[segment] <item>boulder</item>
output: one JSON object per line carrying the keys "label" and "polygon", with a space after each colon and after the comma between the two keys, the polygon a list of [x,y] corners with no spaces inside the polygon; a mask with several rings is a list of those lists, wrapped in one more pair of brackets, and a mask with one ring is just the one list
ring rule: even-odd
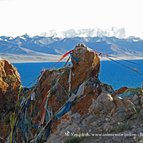
{"label": "boulder", "polygon": [[106,114],[110,113],[113,109],[114,107],[115,109],[115,104],[113,103],[113,99],[111,95],[107,92],[102,92],[95,101],[94,99],[90,107],[90,112],[93,112],[95,114]]}

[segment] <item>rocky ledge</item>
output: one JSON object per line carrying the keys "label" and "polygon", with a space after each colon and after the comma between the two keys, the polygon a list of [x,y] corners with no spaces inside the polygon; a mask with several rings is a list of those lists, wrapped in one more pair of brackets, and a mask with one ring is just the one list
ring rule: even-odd
{"label": "rocky ledge", "polygon": [[[11,95],[17,95],[15,100],[16,104],[15,110],[5,109],[3,114],[3,118],[1,118],[1,127],[6,130],[0,133],[0,140],[13,143],[17,142],[44,143],[44,142],[51,143],[74,143],[78,142],[83,143],[94,143],[103,142],[107,143],[114,142],[120,143],[125,142],[134,143],[143,142],[142,136],[143,134],[143,91],[141,88],[133,89],[122,87],[118,90],[115,91],[111,86],[100,82],[98,76],[100,69],[100,59],[97,53],[91,50],[83,44],[78,44],[70,53],[71,63],[66,63],[64,68],[53,70],[44,70],[39,77],[35,86],[27,90],[19,88],[19,94],[13,90],[6,96],[10,99]],[[16,90],[20,85],[19,74],[16,74],[18,82]],[[4,91],[0,98],[3,100],[5,89],[1,84],[2,91]],[[9,117],[6,123],[6,114]],[[11,84],[10,87],[14,87]]]}

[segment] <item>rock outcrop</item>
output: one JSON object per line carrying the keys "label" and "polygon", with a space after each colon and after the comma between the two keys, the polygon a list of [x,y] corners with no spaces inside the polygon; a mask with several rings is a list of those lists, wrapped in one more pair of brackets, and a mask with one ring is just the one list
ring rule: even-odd
{"label": "rock outcrop", "polygon": [[[74,66],[70,66],[70,65],[65,68],[57,70],[49,70],[43,71],[40,77],[39,76],[39,81],[36,88],[36,92],[40,92],[38,93],[42,96],[39,97],[44,101],[48,94],[48,104],[49,108],[51,108],[53,113],[57,112],[66,102],[71,95],[71,93],[75,92],[81,84],[87,80],[91,81],[90,85],[86,85],[88,89],[85,90],[85,94],[89,94],[86,92],[90,92],[90,94],[94,94],[95,95],[96,90],[100,90],[95,88],[95,86],[99,86],[100,89],[100,85],[97,77],[98,77],[99,70],[100,66],[100,61],[98,56],[94,51],[90,51],[88,48],[83,45],[77,45],[73,51],[72,53],[72,57],[71,61],[73,65]],[[71,110],[76,110],[77,106],[81,106],[78,104]],[[96,85],[96,82],[93,86],[94,81],[98,82],[98,85]],[[41,106],[37,103],[36,101],[36,106]],[[39,114],[39,118],[43,115]],[[88,103],[90,106],[91,101]],[[44,105],[42,104],[43,107],[40,108],[44,108]],[[83,100],[86,100],[84,97]],[[87,100],[89,100],[88,99],[86,96]]]}
{"label": "rock outcrop", "polygon": [[19,87],[21,83],[19,74],[16,69],[16,68],[13,67],[9,62],[5,60],[1,60],[0,63],[0,98],[3,98],[4,95],[11,91],[14,91],[10,93],[14,94],[15,90],[16,92]]}
{"label": "rock outcrop", "polygon": [[[50,128],[50,133],[55,132],[60,124],[61,120],[67,112],[71,111],[73,113],[77,113],[81,115],[81,116],[86,115],[91,104],[93,99],[97,98],[101,91],[101,85],[98,79],[98,75],[100,68],[100,60],[96,52],[92,51],[87,47],[82,44],[78,44],[72,51],[71,56],[71,64],[69,64],[65,67],[61,69],[53,70],[46,70],[42,72],[35,86],[29,90],[21,94],[20,104],[19,108],[21,112],[20,115],[17,115],[17,120],[15,132],[18,132],[13,138],[19,142],[24,141],[26,142],[30,140],[34,142],[40,140],[45,141],[45,135],[39,135],[36,138],[32,139],[37,133],[37,128],[32,127],[38,125],[41,127]],[[49,121],[52,121],[51,125],[46,126]],[[27,119],[23,120],[23,118],[24,117]],[[27,130],[24,129],[27,128]]]}
{"label": "rock outcrop", "polygon": [[[47,143],[52,143],[56,142],[56,143],[60,142],[63,143],[67,141],[71,142],[75,142],[77,141],[81,143],[90,143],[103,142],[101,143],[108,142],[115,142],[122,143],[123,141],[128,143],[132,142],[135,143],[142,142],[143,140],[142,135],[143,129],[142,131],[143,123],[143,115],[142,117],[143,111],[140,97],[135,99],[136,95],[138,97],[143,96],[143,94],[140,89],[135,90],[138,91],[132,97],[129,92],[133,93],[132,89],[129,89],[121,93],[125,94],[129,94],[128,97],[121,98],[119,95],[114,94],[118,92],[117,91],[113,92],[115,97],[112,97],[112,94],[108,91],[102,90],[102,91],[98,96],[97,98],[92,97],[92,102],[86,113],[87,114],[80,114],[77,109],[77,112],[73,112],[71,111],[67,113],[62,117],[58,123],[58,126],[54,132],[52,132],[52,133],[48,139]],[[83,108],[89,107],[84,103],[85,101],[83,103],[79,103],[84,105]],[[121,91],[120,88],[119,91]],[[104,86],[106,85],[101,85]]]}
{"label": "rock outcrop", "polygon": [[[112,87],[99,81],[98,76],[100,69],[100,60],[97,53],[91,50],[83,44],[78,44],[72,51],[70,56],[71,58],[71,63],[67,63],[67,65],[61,69],[51,70],[46,70],[42,71],[39,77],[36,85],[27,91],[23,90],[20,96],[18,108],[12,115],[15,120],[11,121],[11,132],[9,136],[2,136],[3,138],[7,137],[12,140],[17,142],[44,143],[44,142],[51,143],[78,142],[82,143],[101,142],[122,142],[123,140],[126,142],[137,142],[142,141],[140,136],[131,136],[126,138],[125,134],[129,134],[129,133],[138,135],[143,132],[142,130],[143,124],[142,116],[143,114],[143,92],[140,88],[136,89],[132,89],[125,87],[123,87],[118,90],[114,91]],[[3,92],[9,87],[5,86],[7,87],[3,87]],[[114,136],[116,133],[118,137]],[[119,132],[121,136],[119,136]]]}
{"label": "rock outcrop", "polygon": [[15,105],[18,99],[18,96],[19,88],[21,84],[21,82],[19,74],[16,68],[11,64],[7,61],[5,60],[1,60],[0,63],[0,125],[1,129],[0,132],[0,136],[4,137],[5,138],[8,134],[8,130],[10,130],[9,125],[9,119],[10,115],[9,113],[14,111],[15,109]]}

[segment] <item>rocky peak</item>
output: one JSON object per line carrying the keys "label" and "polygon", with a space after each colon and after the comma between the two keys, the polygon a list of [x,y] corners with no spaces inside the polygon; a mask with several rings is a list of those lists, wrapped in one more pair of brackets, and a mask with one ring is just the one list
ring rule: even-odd
{"label": "rocky peak", "polygon": [[[65,141],[74,139],[82,133],[88,133],[89,138],[84,138],[83,142],[89,143],[90,142],[104,142],[108,139],[108,142],[116,142],[116,138],[112,137],[107,139],[107,138],[92,136],[94,134],[125,133],[130,131],[132,133],[138,133],[142,131],[139,127],[143,127],[142,117],[143,113],[142,109],[143,105],[142,101],[143,99],[141,89],[132,89],[125,87],[123,87],[118,90],[114,91],[111,86],[103,83],[98,79],[98,75],[100,68],[100,60],[97,53],[91,50],[83,44],[79,44],[70,52],[71,64],[64,67],[60,69],[52,70],[46,70],[42,71],[39,77],[36,85],[30,89],[21,93],[21,98],[19,101],[19,106],[18,110],[11,114],[12,116],[10,124],[9,123],[1,122],[2,130],[1,137],[5,138],[9,138],[13,141],[21,142],[40,143],[46,142],[49,143],[64,143]],[[11,82],[6,82],[6,86],[1,88],[4,94],[8,92],[9,86],[13,87]],[[2,74],[1,79],[5,79],[8,73],[10,74],[18,73],[10,70],[7,72],[0,70]],[[129,140],[125,138],[125,142],[134,141],[138,142],[139,138],[130,138]],[[138,118],[138,121],[134,120]],[[131,125],[135,124],[135,127]],[[17,83],[17,87],[19,87]],[[129,95],[131,96],[124,96]]]}

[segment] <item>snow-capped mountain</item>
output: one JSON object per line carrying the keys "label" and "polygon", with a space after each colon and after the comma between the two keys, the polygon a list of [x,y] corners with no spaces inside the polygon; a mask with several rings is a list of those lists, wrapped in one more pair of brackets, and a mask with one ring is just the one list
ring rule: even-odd
{"label": "snow-capped mountain", "polygon": [[104,29],[96,28],[84,29],[80,29],[74,30],[76,29],[70,29],[66,31],[62,32],[61,32],[63,36],[63,37],[67,38],[76,37],[104,37],[102,36],[106,37],[110,37],[113,36],[119,38],[124,38],[126,36],[125,29],[123,28],[117,28],[113,27],[110,29]]}
{"label": "snow-capped mountain", "polygon": [[18,55],[29,56],[40,56],[55,55],[60,55],[73,48],[74,48],[75,45],[79,43],[83,43],[94,50],[101,53],[113,55],[111,56],[140,56],[140,58],[143,54],[143,40],[139,38],[131,37],[126,39],[113,37],[101,36],[95,36],[97,37],[92,36],[80,37],[82,36],[71,37],[65,36],[65,38],[59,38],[54,36],[48,37],[42,36],[38,36],[30,37],[29,35],[25,34],[25,35],[14,37],[16,38],[11,37],[1,36],[0,39],[0,53],[1,57],[4,56],[11,55],[15,55],[20,56]]}

